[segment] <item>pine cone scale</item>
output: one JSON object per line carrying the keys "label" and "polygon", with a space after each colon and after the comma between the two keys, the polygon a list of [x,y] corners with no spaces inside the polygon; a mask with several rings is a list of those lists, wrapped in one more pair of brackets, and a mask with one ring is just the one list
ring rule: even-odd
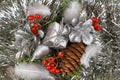
{"label": "pine cone scale", "polygon": [[[62,74],[64,75],[62,76],[66,75],[71,75],[73,73],[66,67],[67,68],[63,67],[61,70]],[[68,74],[68,73],[69,73],[70,74]]]}
{"label": "pine cone scale", "polygon": [[[77,70],[78,67],[77,66],[79,65],[76,61],[71,59],[71,58],[68,57],[67,60],[68,58],[69,62],[73,65],[76,70]],[[80,60],[79,61],[80,63]]]}
{"label": "pine cone scale", "polygon": [[[76,69],[70,64],[65,64],[64,67],[65,71],[68,70],[68,71],[72,72]],[[65,67],[67,68],[69,69],[65,69]]]}
{"label": "pine cone scale", "polygon": [[78,52],[80,51],[78,51],[72,47],[69,47],[68,49],[73,52],[76,54],[74,55],[77,55],[78,59],[82,54]]}
{"label": "pine cone scale", "polygon": [[69,50],[70,51],[67,51],[63,52],[67,54],[65,55],[67,55],[74,59],[79,59],[79,57],[78,57],[73,53]]}
{"label": "pine cone scale", "polygon": [[69,64],[71,65],[71,69],[72,68],[75,70],[76,69],[74,64],[76,63],[77,66],[77,63],[73,60],[70,58],[65,58],[61,65],[64,65],[62,66]]}
{"label": "pine cone scale", "polygon": [[77,45],[73,44],[70,46],[72,47],[81,53],[84,53],[83,49],[79,46],[78,47],[78,43]]}
{"label": "pine cone scale", "polygon": [[84,52],[84,50],[86,46],[86,45],[81,42],[81,43],[77,45],[83,49]]}

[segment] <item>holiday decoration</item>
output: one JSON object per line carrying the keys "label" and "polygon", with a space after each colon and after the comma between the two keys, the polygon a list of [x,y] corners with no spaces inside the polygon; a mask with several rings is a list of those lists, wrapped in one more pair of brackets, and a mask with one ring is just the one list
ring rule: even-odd
{"label": "holiday decoration", "polygon": [[64,55],[61,61],[60,66],[62,74],[63,75],[69,75],[69,76],[73,74],[78,68],[80,65],[80,59],[82,56],[84,52],[84,50],[86,47],[86,45],[82,42],[78,43],[73,43],[69,45],[68,46],[64,51],[63,50]]}
{"label": "holiday decoration", "polygon": [[58,52],[58,57],[61,58],[63,57],[63,53],[62,52]]}
{"label": "holiday decoration", "polygon": [[[87,14],[85,10],[83,10],[81,14],[82,15],[72,13],[72,12],[68,14],[71,15],[71,19],[69,19],[70,17],[68,15],[64,14],[64,16],[65,20],[71,20],[71,23],[69,21],[65,22],[67,21],[64,22],[70,24],[74,25],[73,26],[72,30],[69,36],[70,41],[72,42],[76,42],[80,43],[82,40],[84,44],[85,42],[86,45],[90,45],[93,41],[93,36],[91,35],[94,35],[90,33],[95,31],[93,30],[92,26],[93,24],[93,26],[98,24],[98,19],[96,18],[94,18],[86,20],[87,18]],[[74,1],[70,6],[69,9],[68,7],[64,13],[68,13],[68,10],[72,11],[73,9],[73,7],[80,5],[78,2]],[[80,6],[73,12],[79,13],[80,7]],[[93,28],[97,31],[98,31],[101,29],[97,26]],[[81,16],[79,17],[73,17],[75,16]]]}
{"label": "holiday decoration", "polygon": [[[41,30],[40,30],[39,26],[42,26],[38,23],[36,23],[36,20],[39,20],[43,14],[45,12],[46,12],[46,16],[49,12],[49,11],[47,7],[43,5],[40,5],[40,6],[37,4],[31,7],[31,5],[28,10],[29,17],[28,15],[28,22],[31,29],[31,33],[33,34],[34,38],[33,38],[37,47],[35,49],[31,61],[33,61],[36,59],[41,59],[48,54],[51,48],[58,49],[62,50],[62,52],[58,52],[57,55],[57,57],[50,57],[46,60],[47,59],[43,60],[43,64],[46,69],[47,70],[51,73],[54,74],[58,74],[61,72],[64,76],[68,75],[69,76],[73,75],[75,71],[79,68],[81,62],[85,67],[88,67],[89,65],[89,60],[97,54],[97,52],[95,48],[97,48],[97,46],[91,46],[94,45],[93,42],[95,36],[95,30],[98,31],[100,30],[99,24],[99,20],[97,18],[93,17],[91,19],[87,19],[87,14],[85,9],[81,10],[83,8],[81,8],[82,6],[76,1],[72,1],[69,6],[64,12],[64,17],[61,21],[61,23],[53,22],[50,24],[48,26],[46,34]],[[20,52],[18,52],[16,56],[18,59],[20,55]],[[29,9],[34,9],[34,12],[33,14]],[[47,12],[41,9],[41,7],[44,7]],[[42,41],[38,43],[39,39],[40,37],[42,40]],[[89,46],[92,48],[92,52],[89,48],[88,50]],[[90,56],[92,57],[88,57],[89,54],[94,54]],[[39,7],[40,10],[35,9],[35,8]],[[80,15],[80,11],[82,11],[81,13]],[[44,12],[42,13],[41,11],[42,11]],[[69,15],[66,14],[69,13]],[[88,60],[85,59],[88,58]],[[75,13],[72,12],[74,11]],[[96,42],[95,40],[94,43]],[[58,65],[55,64],[57,63]],[[45,38],[44,36],[45,34]],[[86,51],[85,49],[86,47]],[[75,8],[77,9],[74,9]],[[38,35],[40,36],[37,36]],[[45,39],[42,39],[43,38]],[[22,53],[23,55],[23,52]],[[57,61],[59,62],[56,62]]]}
{"label": "holiday decoration", "polygon": [[33,57],[31,61],[33,61],[36,57],[38,59],[42,57],[43,56],[47,55],[49,52],[49,48],[47,46],[43,45],[39,45],[36,49],[33,55]]}
{"label": "holiday decoration", "polygon": [[30,21],[34,20],[34,16],[33,15],[29,15],[27,19]]}
{"label": "holiday decoration", "polygon": [[[95,79],[103,80],[112,79],[111,76],[116,76],[116,73],[119,73],[119,47],[120,40],[119,35],[119,12],[120,12],[118,4],[120,1],[116,0],[106,0],[108,1],[100,0],[44,0],[4,0],[0,2],[1,6],[0,11],[0,42],[1,40],[0,46],[0,73],[5,71],[5,74],[0,80],[40,80],[97,80]],[[110,78],[105,79],[103,75]],[[7,70],[1,69],[1,68],[5,68]],[[109,73],[111,75],[105,75]],[[119,79],[118,77],[114,80]],[[6,77],[8,75],[11,77]]]}
{"label": "holiday decoration", "polygon": [[41,15],[40,14],[36,14],[35,17],[36,19],[40,19],[41,17]]}
{"label": "holiday decoration", "polygon": [[86,22],[82,24],[81,22],[79,23],[78,24],[78,25],[74,27],[69,36],[71,42],[79,42],[83,41],[86,45],[90,45],[92,43],[93,39],[93,38],[92,34],[89,33],[92,31],[92,26],[91,28],[92,24],[92,21],[91,20],[87,20]]}
{"label": "holiday decoration", "polygon": [[98,24],[99,20],[96,18],[94,17],[91,19],[92,21],[93,26],[96,31],[100,31],[100,26]]}
{"label": "holiday decoration", "polygon": [[48,59],[43,61],[43,64],[47,70],[51,73],[55,74],[59,74],[60,73],[60,69],[56,67],[58,67],[58,66],[55,61],[57,60],[53,57],[49,57]]}
{"label": "holiday decoration", "polygon": [[66,48],[66,46],[68,42],[68,38],[67,37],[70,31],[70,28],[67,26],[63,26],[63,25],[56,22],[52,22],[54,23],[51,23],[48,27],[46,36],[43,41],[43,44],[47,45],[47,46],[61,49],[62,48]]}
{"label": "holiday decoration", "polygon": [[[23,46],[19,47],[22,48],[24,49],[22,49],[17,53],[16,57],[19,58],[20,55],[22,57],[23,54],[26,54],[27,51],[27,55],[29,54],[30,56],[31,50],[29,50],[29,48],[31,49],[36,46],[37,46],[37,43],[39,43],[39,38],[43,39],[42,38],[44,37],[44,33],[43,31],[39,29],[40,24],[35,22],[35,19],[39,20],[41,17],[42,16],[46,17],[46,16],[50,15],[50,9],[46,6],[42,4],[36,4],[35,2],[35,4],[28,7],[28,11],[29,17],[28,15],[27,19],[29,23],[30,24],[25,25],[25,27],[26,27],[28,31],[25,32],[23,31],[18,30],[16,34],[15,33],[16,38],[20,37],[16,35],[19,34],[21,34],[19,35],[23,38],[20,38],[20,40],[18,39],[16,39],[15,45],[18,46],[21,45],[19,44],[17,45],[18,41],[22,40],[21,41],[24,43],[22,44],[20,44],[23,45]],[[31,61],[32,61],[36,58],[38,58],[42,56],[44,52],[44,55],[48,53],[49,52],[49,48],[45,47],[47,46],[41,45],[39,46],[38,47],[33,55],[33,57]],[[28,32],[29,30],[32,34],[31,36]],[[23,48],[24,45],[25,46],[27,47],[25,48]],[[33,9],[35,11],[30,11]],[[28,29],[29,27],[30,29],[30,30]],[[32,44],[29,43],[32,42]],[[26,35],[25,37],[23,36]],[[37,9],[38,8],[40,9]],[[24,38],[26,39],[23,39]],[[26,45],[27,44],[29,45]]]}

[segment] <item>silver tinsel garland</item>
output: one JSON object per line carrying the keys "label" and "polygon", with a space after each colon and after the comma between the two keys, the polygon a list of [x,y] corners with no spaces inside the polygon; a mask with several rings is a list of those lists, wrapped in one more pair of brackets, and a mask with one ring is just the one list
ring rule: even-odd
{"label": "silver tinsel garland", "polygon": [[[99,38],[102,42],[103,47],[104,47],[101,54],[95,59],[92,59],[90,63],[92,65],[87,69],[83,67],[80,71],[80,80],[119,80],[120,78],[120,4],[120,0],[80,0],[81,3],[85,5],[82,7],[86,7],[86,10],[88,14],[88,16],[94,15],[95,17],[99,17],[100,24],[101,28],[102,29],[100,33]],[[13,75],[10,75],[6,68],[10,66],[12,66],[16,63],[14,57],[16,51],[13,47],[14,38],[14,34],[13,36],[14,31],[18,30],[18,28],[23,28],[20,26],[24,26],[25,21],[26,17],[24,11],[26,7],[30,4],[32,4],[38,1],[39,3],[43,3],[49,6],[53,10],[51,10],[53,15],[49,16],[51,17],[55,17],[54,13],[58,10],[60,5],[62,1],[58,0],[16,0],[2,0],[4,1],[0,1],[0,79],[5,80],[9,80],[5,78],[13,77]],[[74,79],[78,80],[78,76],[75,76],[71,79],[75,80]]]}

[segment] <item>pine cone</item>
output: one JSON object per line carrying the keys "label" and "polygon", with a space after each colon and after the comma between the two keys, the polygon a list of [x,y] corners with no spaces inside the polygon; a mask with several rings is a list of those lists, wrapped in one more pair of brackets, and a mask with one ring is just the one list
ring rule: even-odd
{"label": "pine cone", "polygon": [[60,68],[63,76],[64,75],[69,75],[69,76],[73,74],[73,72],[77,70],[79,66],[80,62],[80,59],[84,52],[85,47],[86,47],[84,43],[82,42],[80,43],[72,43],[69,45],[67,47],[64,51],[63,49],[63,55],[64,53],[63,59],[62,57],[60,64]]}

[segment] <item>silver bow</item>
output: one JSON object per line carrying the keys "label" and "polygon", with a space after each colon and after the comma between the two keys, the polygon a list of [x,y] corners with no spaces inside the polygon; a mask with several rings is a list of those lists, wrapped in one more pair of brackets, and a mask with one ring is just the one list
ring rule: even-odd
{"label": "silver bow", "polygon": [[68,25],[63,26],[63,25],[56,22],[51,23],[48,27],[47,32],[47,33],[43,41],[43,44],[47,45],[47,46],[61,49],[62,48],[66,48],[66,46],[68,42],[68,35],[70,31],[70,27],[66,26]]}
{"label": "silver bow", "polygon": [[91,19],[87,20],[86,21],[87,15],[86,11],[84,8],[79,18],[79,22],[75,25],[72,23],[73,27],[71,33],[69,34],[69,38],[71,42],[78,42],[78,43],[82,41],[87,45],[90,45],[92,43],[93,39],[93,37],[91,33],[94,29],[93,30],[92,24],[92,20]]}
{"label": "silver bow", "polygon": [[87,45],[90,45],[92,43],[93,39],[93,37],[91,33],[90,33],[92,30],[92,20],[90,19],[88,20],[83,23],[84,22],[79,22],[72,30],[69,36],[70,41],[73,42],[78,42],[78,43],[82,41]]}

